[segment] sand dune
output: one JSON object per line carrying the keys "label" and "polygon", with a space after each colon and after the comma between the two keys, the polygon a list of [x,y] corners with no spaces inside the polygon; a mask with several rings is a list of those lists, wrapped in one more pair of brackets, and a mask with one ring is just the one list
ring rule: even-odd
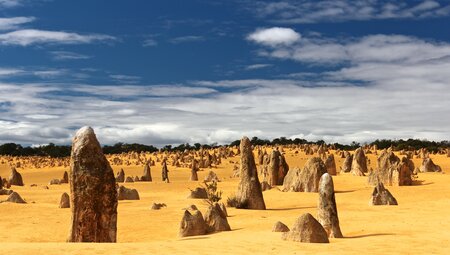
{"label": "sand dune", "polygon": [[[367,178],[353,176],[346,174],[333,177],[334,181],[341,229],[345,238],[341,239],[330,239],[330,244],[311,244],[282,241],[279,233],[270,232],[275,221],[281,221],[290,227],[302,213],[317,214],[318,193],[284,192],[274,189],[263,192],[267,210],[263,211],[228,209],[228,221],[233,231],[180,239],[177,234],[184,207],[195,203],[203,212],[207,204],[201,200],[187,199],[189,188],[196,188],[201,182],[189,182],[190,169],[169,167],[171,184],[161,182],[161,168],[158,162],[152,169],[153,182],[124,183],[126,187],[135,188],[140,192],[141,201],[119,201],[118,235],[116,244],[65,243],[69,229],[70,209],[58,209],[61,193],[70,191],[68,184],[56,185],[48,185],[49,180],[60,177],[67,168],[19,169],[25,182],[25,187],[12,187],[29,203],[25,204],[0,203],[0,254],[184,254],[372,254],[450,254],[450,235],[448,231],[450,223],[446,216],[450,207],[450,176],[442,173],[421,173],[415,186],[387,187],[399,202],[399,206],[369,206],[368,202],[373,188],[367,184]],[[238,157],[223,159],[223,164],[214,170],[223,181],[219,183],[219,189],[224,191],[223,200],[237,191],[238,178],[231,178],[233,166],[229,161],[239,161]],[[302,165],[306,162],[307,156],[287,151],[286,159],[291,168]],[[440,165],[444,173],[450,172],[450,159],[443,155],[430,155],[436,164]],[[115,173],[122,167],[129,176],[141,175],[143,170],[142,166],[113,166]],[[167,207],[158,211],[150,210],[152,202],[166,203]],[[8,165],[0,165],[0,176],[7,177],[10,170]],[[376,160],[375,155],[369,153],[370,167],[374,168]],[[199,172],[199,180],[203,179],[209,170]],[[342,159],[335,157],[338,168],[342,163]],[[420,159],[413,159],[416,166],[420,164]],[[3,201],[7,196],[0,196]],[[37,183],[37,187],[29,186]],[[47,184],[49,189],[43,189]]]}

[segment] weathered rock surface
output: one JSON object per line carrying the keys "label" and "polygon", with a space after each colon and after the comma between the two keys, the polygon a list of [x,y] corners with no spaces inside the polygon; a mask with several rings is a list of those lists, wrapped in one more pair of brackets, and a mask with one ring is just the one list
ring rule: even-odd
{"label": "weathered rock surface", "polygon": [[241,139],[240,145],[241,159],[240,180],[237,193],[236,194],[237,204],[237,208],[248,209],[265,210],[266,208],[262,193],[261,186],[258,177],[258,175],[250,141],[246,136]]}
{"label": "weathered rock surface", "polygon": [[341,172],[347,173],[351,171],[351,168],[353,159],[353,155],[349,154],[351,153],[346,152],[345,161],[344,159],[342,167]]}
{"label": "weathered rock surface", "polygon": [[12,186],[11,185],[8,180],[5,179],[7,178],[4,178],[2,179],[3,187],[8,189]]}
{"label": "weathered rock surface", "polygon": [[207,199],[207,193],[205,188],[198,187],[193,190],[191,190],[190,195],[189,194],[188,198],[197,199]]}
{"label": "weathered rock surface", "polygon": [[268,182],[271,186],[282,185],[285,177],[289,170],[289,167],[283,155],[276,149],[277,150],[273,150],[270,156],[267,161],[268,161],[267,171],[268,173]]}
{"label": "weathered rock surface", "polygon": [[69,181],[68,172],[66,171],[64,171],[62,179],[60,181],[61,184],[69,183]]}
{"label": "weathered rock surface", "polygon": [[228,216],[228,215],[226,207],[224,203],[219,203],[221,209],[223,213],[224,213],[227,218]]}
{"label": "weathered rock surface", "polygon": [[70,198],[68,194],[64,192],[61,197],[60,201],[59,208],[70,208]]}
{"label": "weathered rock surface", "polygon": [[297,219],[290,231],[282,233],[282,239],[287,240],[299,242],[312,243],[330,243],[326,232],[320,223],[309,213],[305,213]]}
{"label": "weathered rock surface", "polygon": [[435,164],[434,163],[431,158],[424,158],[422,162],[422,164],[419,169],[421,173],[422,172],[440,172],[442,171],[441,167]]}
{"label": "weathered rock surface", "polygon": [[11,169],[11,173],[9,177],[8,183],[11,185],[20,186],[24,186],[23,180],[21,174],[17,171],[15,167],[12,167]]}
{"label": "weathered rock surface", "polygon": [[13,193],[13,190],[4,189],[0,189],[0,195],[9,195]]}
{"label": "weathered rock surface", "polygon": [[190,182],[191,181],[198,181],[198,176],[197,172],[201,169],[199,169],[197,161],[194,159],[192,163],[191,170]]}
{"label": "weathered rock surface", "polygon": [[169,171],[168,169],[166,160],[165,159],[162,163],[162,171],[161,169],[162,177],[162,181],[167,183],[171,182],[169,181],[169,177],[168,175]]}
{"label": "weathered rock surface", "polygon": [[272,187],[267,181],[263,181],[262,183],[261,181],[261,190],[264,191],[272,189]]}
{"label": "weathered rock surface", "polygon": [[151,210],[159,210],[164,207],[167,207],[165,203],[153,203],[151,207]]}
{"label": "weathered rock surface", "polygon": [[336,165],[335,161],[334,156],[333,154],[329,154],[325,161],[325,165],[328,173],[331,175],[335,175],[337,174]]}
{"label": "weathered rock surface", "polygon": [[290,230],[285,224],[279,221],[277,221],[274,225],[272,229],[272,232],[289,232]]}
{"label": "weathered rock surface", "polygon": [[269,179],[268,183],[272,186],[274,186],[278,185],[278,177],[280,170],[280,157],[281,155],[279,151],[277,150],[273,150],[270,156],[270,162],[268,167]]}
{"label": "weathered rock surface", "polygon": [[17,203],[26,203],[20,195],[16,192],[12,192],[9,196],[6,201],[8,202]]}
{"label": "weathered rock surface", "polygon": [[318,216],[318,220],[321,224],[327,233],[329,238],[342,238],[343,236],[340,229],[337,208],[335,199],[334,186],[332,178],[328,173],[321,176],[319,187],[319,193]]}
{"label": "weathered rock surface", "polygon": [[371,205],[398,205],[397,201],[396,200],[390,192],[384,187],[383,183],[379,182],[375,188],[372,194],[372,197],[369,203]]}
{"label": "weathered rock surface", "polygon": [[118,195],[118,200],[140,200],[139,194],[137,190],[135,189],[130,189],[120,185],[117,191]]}
{"label": "weathered rock surface", "polygon": [[388,150],[383,150],[380,154],[377,160],[377,173],[379,181],[380,181],[384,184],[388,185],[392,185],[394,172],[396,172],[399,164],[400,160],[392,151]]}
{"label": "weathered rock surface", "polygon": [[151,167],[150,168],[151,163],[149,162],[147,162],[144,167],[143,176],[141,176],[140,181],[148,182],[152,182]]}
{"label": "weathered rock surface", "polygon": [[207,233],[207,229],[208,227],[203,217],[203,216],[199,210],[185,210],[180,224],[179,235],[181,237],[204,235]]}
{"label": "weathered rock surface", "polygon": [[68,240],[70,242],[116,242],[117,228],[117,205],[118,205],[114,174],[109,162],[103,154],[102,149],[98,141],[92,128],[88,127],[83,127],[78,131],[73,139],[71,156],[70,161],[70,191],[72,219]]}
{"label": "weathered rock surface", "polygon": [[377,160],[377,167],[376,171],[372,171],[369,175],[368,182],[373,185],[377,185],[378,182],[382,182],[385,185],[395,185],[397,186],[412,185],[412,176],[414,169],[414,164],[409,158],[403,157],[401,161],[392,151],[388,150],[383,150],[380,154]]}
{"label": "weathered rock surface", "polygon": [[415,167],[413,161],[407,157],[403,157],[398,167],[397,172],[393,177],[393,184],[401,186],[405,186],[412,185],[413,183],[412,175],[413,175]]}
{"label": "weathered rock surface", "polygon": [[115,180],[116,178],[116,182],[121,182],[121,183],[125,181],[125,173],[123,169],[120,169],[119,173],[118,171],[116,176]]}
{"label": "weathered rock surface", "polygon": [[280,164],[278,178],[277,185],[283,185],[284,179],[287,174],[289,170],[289,166],[286,161],[284,156],[281,152],[280,157]]}
{"label": "weathered rock surface", "polygon": [[357,150],[356,148],[355,155],[354,153],[351,169],[351,173],[356,176],[365,176],[364,172],[365,173],[368,172],[367,165],[367,161],[364,152],[362,148],[358,148]]}
{"label": "weathered rock surface", "polygon": [[208,232],[212,233],[213,232],[227,231],[231,231],[231,229],[229,223],[228,223],[226,214],[223,212],[219,204],[217,203],[213,203],[215,204],[209,206],[204,216],[205,223],[207,224],[208,228]]}
{"label": "weathered rock surface", "polygon": [[296,168],[289,171],[285,178],[283,187],[283,191],[306,192],[318,192],[319,184],[320,177],[327,172],[326,167],[322,160],[317,157],[313,157],[308,160],[305,165],[303,169]]}
{"label": "weathered rock surface", "polygon": [[59,179],[52,179],[51,181],[50,179],[49,185],[60,185],[61,184],[61,180]]}

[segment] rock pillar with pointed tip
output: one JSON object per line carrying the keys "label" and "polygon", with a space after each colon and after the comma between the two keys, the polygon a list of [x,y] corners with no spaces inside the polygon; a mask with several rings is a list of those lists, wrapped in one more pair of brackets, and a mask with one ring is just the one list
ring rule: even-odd
{"label": "rock pillar with pointed tip", "polygon": [[83,127],[78,131],[73,139],[70,163],[70,171],[69,176],[72,219],[68,242],[116,242],[117,226],[117,209],[118,201],[114,173],[109,163],[103,153],[92,127]]}

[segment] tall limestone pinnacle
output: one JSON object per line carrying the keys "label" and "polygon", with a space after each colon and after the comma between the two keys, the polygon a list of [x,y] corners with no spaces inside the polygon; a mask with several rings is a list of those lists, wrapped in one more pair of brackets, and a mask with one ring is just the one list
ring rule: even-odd
{"label": "tall limestone pinnacle", "polygon": [[103,152],[92,127],[82,127],[76,134],[72,142],[72,149],[70,161],[70,171],[69,176],[72,219],[71,224],[68,242],[116,242],[117,228],[117,193],[115,185],[115,179],[113,171]]}
{"label": "tall limestone pinnacle", "polygon": [[319,184],[319,193],[318,216],[318,220],[322,225],[327,233],[329,238],[342,238],[343,236],[339,225],[339,221],[336,203],[335,198],[334,186],[332,178],[329,173],[326,173],[321,176]]}
{"label": "tall limestone pinnacle", "polygon": [[241,140],[240,144],[241,160],[241,165],[240,178],[241,178],[236,196],[238,203],[238,208],[248,209],[265,210],[266,208],[262,193],[261,186],[259,180],[255,162],[250,141],[245,135]]}

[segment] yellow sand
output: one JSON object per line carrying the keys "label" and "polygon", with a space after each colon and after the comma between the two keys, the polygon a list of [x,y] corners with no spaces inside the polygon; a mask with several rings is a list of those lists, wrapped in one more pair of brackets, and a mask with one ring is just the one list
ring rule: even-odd
{"label": "yellow sand", "polygon": [[[19,169],[25,182],[25,187],[12,186],[29,204],[0,203],[0,254],[135,254],[400,254],[450,254],[450,221],[448,217],[450,208],[450,175],[438,173],[419,174],[420,185],[388,188],[398,201],[399,206],[368,206],[372,190],[365,177],[357,177],[345,174],[334,177],[335,189],[341,228],[345,238],[341,239],[330,239],[331,244],[313,244],[299,243],[281,240],[280,233],[270,232],[275,221],[282,221],[290,227],[298,216],[306,212],[317,215],[318,193],[284,193],[276,189],[264,192],[264,198],[268,209],[263,211],[228,209],[228,221],[233,231],[182,239],[178,238],[178,230],[184,207],[195,203],[204,213],[206,204],[200,200],[186,199],[190,188],[195,188],[200,183],[188,182],[190,169],[169,167],[171,184],[161,182],[161,167],[157,165],[151,169],[154,182],[125,184],[125,186],[138,189],[141,199],[138,201],[119,201],[118,236],[118,244],[77,244],[65,242],[69,229],[70,209],[58,209],[61,193],[69,191],[69,185],[49,185],[49,189],[42,188],[50,179],[62,177],[64,168],[40,169]],[[230,178],[233,164],[228,161],[239,161],[238,156],[224,160],[223,165],[214,170],[223,181],[219,183],[219,189],[224,191],[223,199],[236,192],[238,179]],[[302,166],[307,158],[303,155],[296,155],[288,151],[286,157],[290,167]],[[431,155],[432,159],[446,172],[450,172],[450,159],[443,155]],[[123,167],[127,175],[142,175],[143,167]],[[150,209],[152,202],[162,202],[167,204],[167,208],[156,211]],[[0,164],[0,176],[8,177],[10,171],[8,166]],[[370,155],[371,167],[375,167],[375,155]],[[201,181],[208,171],[203,171],[198,174]],[[339,171],[343,159],[336,158]],[[121,168],[113,166],[116,173]],[[414,160],[417,167],[421,160]],[[0,200],[5,200],[7,196],[0,196]],[[38,187],[29,187],[36,183]]]}

